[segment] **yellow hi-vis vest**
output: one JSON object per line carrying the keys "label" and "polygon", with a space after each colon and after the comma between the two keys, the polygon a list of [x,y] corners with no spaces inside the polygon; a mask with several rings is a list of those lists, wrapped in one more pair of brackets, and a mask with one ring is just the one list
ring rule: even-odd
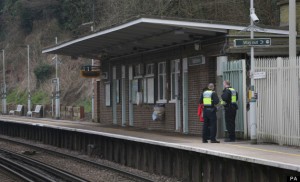
{"label": "yellow hi-vis vest", "polygon": [[203,102],[204,106],[212,106],[212,96],[213,92],[214,91],[208,90],[204,92],[203,95]]}
{"label": "yellow hi-vis vest", "polygon": [[236,104],[237,102],[237,93],[235,89],[231,88],[228,89],[231,91],[231,103],[232,103]]}

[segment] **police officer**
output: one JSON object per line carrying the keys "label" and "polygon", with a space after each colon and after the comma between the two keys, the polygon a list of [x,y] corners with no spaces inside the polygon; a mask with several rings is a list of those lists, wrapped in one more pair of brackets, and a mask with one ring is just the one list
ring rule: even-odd
{"label": "police officer", "polygon": [[204,106],[203,115],[204,119],[203,132],[203,137],[202,142],[204,143],[208,143],[209,138],[208,137],[208,132],[209,128],[207,127],[210,127],[210,137],[211,143],[220,143],[220,142],[216,140],[217,125],[216,121],[217,122],[216,112],[217,110],[215,106],[216,105],[219,103],[219,99],[217,95],[214,91],[214,84],[210,83],[209,85],[208,83],[208,89],[201,94],[200,100],[200,104],[203,104]]}
{"label": "police officer", "polygon": [[225,119],[226,128],[228,132],[229,136],[229,139],[225,139],[225,142],[235,142],[235,124],[236,112],[238,108],[237,103],[238,98],[238,94],[236,90],[230,86],[230,81],[226,80],[223,83],[224,88],[223,93],[221,96],[222,100],[223,101],[224,101]]}

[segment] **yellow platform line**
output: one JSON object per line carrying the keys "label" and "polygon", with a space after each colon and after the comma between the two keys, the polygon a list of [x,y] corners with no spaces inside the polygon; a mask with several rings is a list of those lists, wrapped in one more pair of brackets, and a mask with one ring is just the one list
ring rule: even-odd
{"label": "yellow platform line", "polygon": [[282,154],[292,156],[300,157],[300,154],[294,154],[290,153],[282,152],[271,150],[257,148],[251,147],[242,146],[238,145],[229,144],[229,145],[240,148],[255,150],[267,152],[272,153]]}

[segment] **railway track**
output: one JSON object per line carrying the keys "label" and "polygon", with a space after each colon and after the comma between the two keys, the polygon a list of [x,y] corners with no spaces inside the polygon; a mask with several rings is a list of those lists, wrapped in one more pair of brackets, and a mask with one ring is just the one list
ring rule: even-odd
{"label": "railway track", "polygon": [[30,158],[20,154],[10,151],[4,149],[0,149],[0,165],[2,169],[4,169],[9,172],[25,181],[32,182],[38,181],[49,182],[61,181],[72,182],[87,182],[87,180],[83,179],[82,178],[75,175],[54,167],[41,162]]}
{"label": "railway track", "polygon": [[22,182],[25,180],[23,180],[16,175],[11,172],[8,169],[7,171],[7,167],[0,164],[0,176],[1,182],[12,182],[19,181],[17,182]]}
{"label": "railway track", "polygon": [[87,163],[86,164],[95,166],[99,168],[106,169],[110,171],[112,171],[121,175],[128,179],[130,179],[134,181],[153,182],[154,182],[154,180],[132,173],[126,171],[118,168],[109,166],[95,162],[85,159],[80,158],[75,156],[59,152],[49,149],[47,149],[34,145],[18,141],[7,138],[4,138],[0,137],[0,140],[11,142],[16,144],[26,146],[32,148],[33,148],[36,150],[42,151],[47,153],[65,158],[69,158],[76,161],[83,163]]}

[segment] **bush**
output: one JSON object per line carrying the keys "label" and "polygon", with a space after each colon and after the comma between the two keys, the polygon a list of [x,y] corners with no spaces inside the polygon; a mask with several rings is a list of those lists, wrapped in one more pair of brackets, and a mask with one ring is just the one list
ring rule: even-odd
{"label": "bush", "polygon": [[50,78],[54,72],[54,70],[55,70],[53,66],[48,64],[42,64],[38,66],[34,69],[34,73],[37,79],[38,83],[40,83]]}
{"label": "bush", "polygon": [[46,92],[39,90],[41,91],[38,91],[34,92],[31,99],[33,104],[49,104],[50,102],[50,97]]}
{"label": "bush", "polygon": [[61,26],[65,29],[74,32],[72,33],[76,33],[76,29],[83,23],[91,21],[92,16],[91,15],[91,1],[87,1],[69,0],[61,0],[60,3],[60,7],[57,11],[57,18]]}
{"label": "bush", "polygon": [[87,113],[91,113],[92,111],[92,103],[91,98],[85,98],[87,99],[83,99],[76,102],[75,105],[83,106],[84,108],[84,112]]}
{"label": "bush", "polygon": [[20,16],[21,20],[20,24],[21,26],[21,27],[25,33],[30,33],[32,31],[33,25],[33,19],[30,11],[26,9],[22,9]]}

